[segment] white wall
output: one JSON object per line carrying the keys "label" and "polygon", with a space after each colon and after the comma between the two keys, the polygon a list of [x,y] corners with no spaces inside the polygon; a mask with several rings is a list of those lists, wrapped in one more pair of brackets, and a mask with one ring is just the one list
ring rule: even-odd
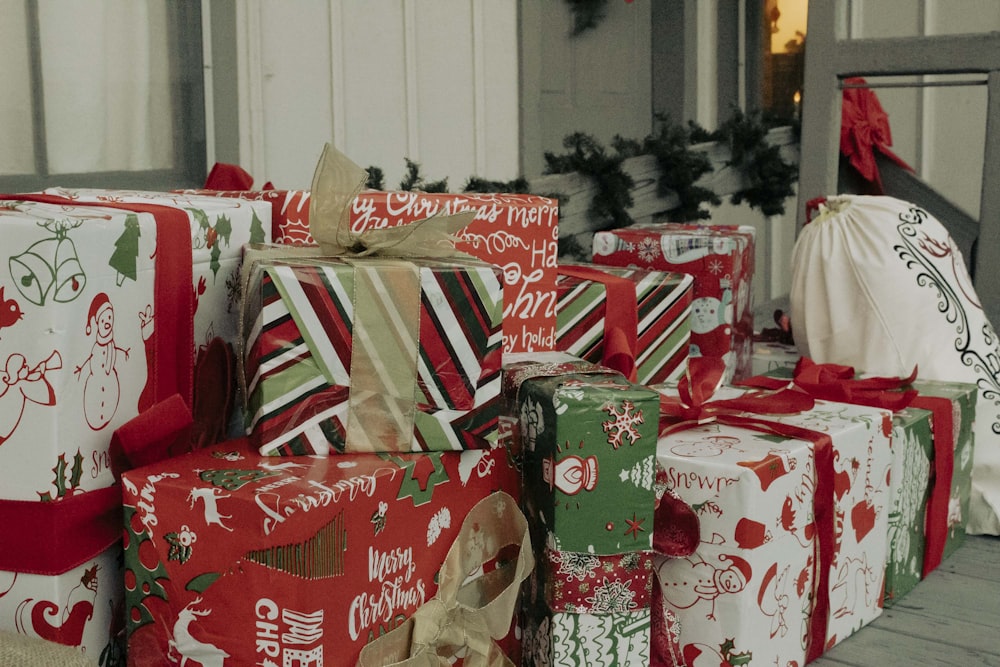
{"label": "white wall", "polygon": [[378,166],[386,173],[386,187],[394,187],[404,174],[406,157],[418,163],[427,181],[448,177],[450,190],[459,190],[470,175],[504,181],[518,176],[517,9],[515,0],[298,0],[292,4],[279,0],[247,0],[236,5],[240,95],[240,161],[260,183],[270,179],[279,188],[308,188],[322,145],[329,140],[363,167]]}

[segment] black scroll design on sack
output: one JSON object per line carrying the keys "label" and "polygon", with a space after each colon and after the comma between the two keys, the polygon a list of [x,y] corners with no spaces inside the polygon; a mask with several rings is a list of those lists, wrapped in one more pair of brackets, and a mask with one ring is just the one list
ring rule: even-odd
{"label": "black scroll design on sack", "polygon": [[[954,345],[963,365],[970,367],[979,375],[977,382],[981,398],[992,402],[995,407],[1000,406],[1000,359],[995,352],[984,355],[973,346],[973,337],[967,312],[956,290],[924,252],[922,247],[926,243],[940,244],[933,240],[920,226],[926,219],[929,213],[917,207],[911,207],[908,211],[899,214],[900,224],[896,225],[902,242],[892,248],[908,268],[917,270],[916,280],[918,285],[936,289],[938,294],[937,310],[944,315],[947,322],[956,326]],[[986,319],[979,333],[983,348],[997,350],[997,335]],[[952,254],[960,252],[949,237],[947,250]],[[990,429],[1000,435],[1000,421],[994,419]]]}

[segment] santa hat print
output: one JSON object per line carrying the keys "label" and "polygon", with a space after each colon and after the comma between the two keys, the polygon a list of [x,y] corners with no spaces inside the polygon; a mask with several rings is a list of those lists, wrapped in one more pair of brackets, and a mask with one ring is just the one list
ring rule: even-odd
{"label": "santa hat print", "polygon": [[91,322],[96,321],[102,311],[106,308],[112,308],[108,294],[101,292],[94,296],[89,308],[86,327],[85,331],[87,335],[91,335],[92,329]]}
{"label": "santa hat print", "polygon": [[740,589],[742,589],[752,577],[752,570],[750,564],[745,560],[736,556],[723,554],[719,556],[719,559],[724,562],[727,560],[732,561],[727,567],[718,571],[716,577],[719,573],[728,571],[739,575],[740,581]]}

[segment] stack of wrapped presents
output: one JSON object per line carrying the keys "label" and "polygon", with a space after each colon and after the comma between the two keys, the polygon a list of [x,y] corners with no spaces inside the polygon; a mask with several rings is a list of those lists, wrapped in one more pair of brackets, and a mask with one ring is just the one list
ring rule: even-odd
{"label": "stack of wrapped presents", "polygon": [[15,636],[72,647],[92,664],[317,667],[336,665],[805,665],[868,624],[915,587],[963,543],[973,478],[977,386],[971,382],[884,375],[811,357],[781,343],[754,344],[753,302],[755,239],[753,227],[659,223],[596,233],[591,263],[559,261],[558,202],[542,196],[386,192],[364,189],[364,171],[327,146],[310,190],[137,192],[65,189],[0,197],[0,220],[6,253],[0,279],[0,645]]}

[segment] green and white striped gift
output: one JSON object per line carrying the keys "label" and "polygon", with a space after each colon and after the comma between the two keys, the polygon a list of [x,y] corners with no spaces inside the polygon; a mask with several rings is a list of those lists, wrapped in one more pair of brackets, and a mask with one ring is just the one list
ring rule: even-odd
{"label": "green and white striped gift", "polygon": [[331,451],[413,451],[488,448],[495,439],[498,421],[501,355],[502,277],[499,268],[475,260],[303,258],[258,261],[247,285],[244,367],[248,407],[248,432],[264,455],[325,454]]}

